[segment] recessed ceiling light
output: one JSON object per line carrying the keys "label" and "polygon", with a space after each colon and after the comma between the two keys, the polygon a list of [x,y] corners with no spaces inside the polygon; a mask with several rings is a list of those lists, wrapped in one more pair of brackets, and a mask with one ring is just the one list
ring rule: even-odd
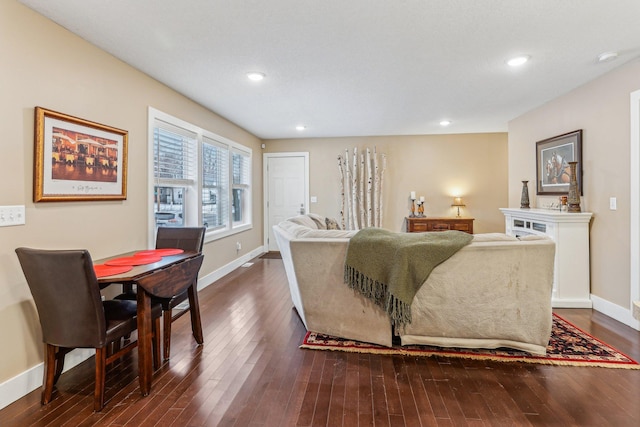
{"label": "recessed ceiling light", "polygon": [[299,131],[303,131],[307,128],[306,127],[305,125],[298,125],[297,127],[296,125],[296,130]]}
{"label": "recessed ceiling light", "polygon": [[246,74],[249,79],[253,81],[260,81],[264,79],[266,75],[264,73],[258,72],[249,72]]}
{"label": "recessed ceiling light", "polygon": [[597,60],[600,63],[613,61],[613,60],[617,59],[619,53],[615,52],[605,52],[598,55]]}
{"label": "recessed ceiling light", "polygon": [[440,120],[440,125],[443,126],[449,126],[452,122],[449,120],[442,120],[441,122]]}
{"label": "recessed ceiling light", "polygon": [[529,61],[530,57],[531,56],[525,55],[520,55],[507,60],[507,64],[512,67],[515,67],[520,66],[524,64]]}

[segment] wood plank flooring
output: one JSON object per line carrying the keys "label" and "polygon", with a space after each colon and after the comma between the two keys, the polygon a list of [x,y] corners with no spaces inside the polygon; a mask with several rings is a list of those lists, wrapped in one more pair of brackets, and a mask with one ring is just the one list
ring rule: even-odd
{"label": "wood plank flooring", "polygon": [[[63,374],[57,386],[52,404],[42,407],[39,389],[0,411],[0,426],[241,426],[636,426],[640,425],[640,371],[617,369],[569,367],[439,358],[423,358],[304,350],[297,348],[306,332],[291,304],[283,265],[280,259],[258,258],[251,267],[242,267],[202,291],[199,296],[206,344],[197,346],[191,335],[189,316],[183,316],[173,324],[172,358],[155,373],[151,394],[143,398],[138,391],[136,352],[107,371],[106,407],[99,413],[93,413],[93,363],[91,359]],[[597,312],[585,309],[562,309],[557,312],[576,325],[640,361],[640,333]]]}

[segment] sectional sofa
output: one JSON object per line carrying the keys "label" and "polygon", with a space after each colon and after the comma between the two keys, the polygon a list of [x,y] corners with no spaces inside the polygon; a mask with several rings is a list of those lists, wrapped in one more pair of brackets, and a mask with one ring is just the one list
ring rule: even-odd
{"label": "sectional sofa", "polygon": [[284,264],[293,304],[306,328],[315,332],[391,347],[394,334],[398,336],[402,345],[417,344],[447,347],[478,348],[508,347],[536,354],[545,354],[552,326],[551,300],[555,246],[552,240],[536,236],[518,238],[499,233],[475,234],[473,241],[434,269],[416,295],[411,307],[412,321],[400,330],[393,330],[387,314],[379,307],[344,283],[344,263],[349,241],[356,231],[326,229],[326,219],[314,213],[291,218],[273,227]]}

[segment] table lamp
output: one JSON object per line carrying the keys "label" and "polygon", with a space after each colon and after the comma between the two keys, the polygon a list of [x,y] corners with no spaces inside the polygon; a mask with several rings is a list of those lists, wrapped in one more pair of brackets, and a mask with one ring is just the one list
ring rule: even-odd
{"label": "table lamp", "polygon": [[457,207],[457,216],[459,219],[460,215],[460,207],[465,207],[465,205],[461,197],[454,197],[454,200],[451,206],[453,207]]}

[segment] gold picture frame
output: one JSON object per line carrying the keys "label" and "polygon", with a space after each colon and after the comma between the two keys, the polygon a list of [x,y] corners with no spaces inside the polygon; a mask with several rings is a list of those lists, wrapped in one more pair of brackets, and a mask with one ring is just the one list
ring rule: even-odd
{"label": "gold picture frame", "polygon": [[35,202],[126,200],[128,132],[120,129],[39,107],[35,107],[34,188],[33,197]]}

